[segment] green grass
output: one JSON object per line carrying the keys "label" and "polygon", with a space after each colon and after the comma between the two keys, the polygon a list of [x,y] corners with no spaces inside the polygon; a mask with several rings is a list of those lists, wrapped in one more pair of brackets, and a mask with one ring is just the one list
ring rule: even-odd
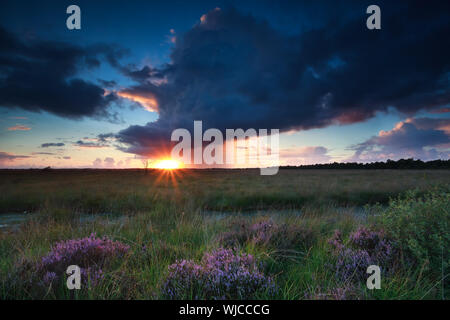
{"label": "green grass", "polygon": [[[438,186],[448,189],[450,181],[450,171],[381,171],[283,170],[275,177],[262,177],[257,170],[209,171],[180,171],[172,180],[156,171],[72,171],[0,171],[0,213],[29,211],[37,213],[17,230],[0,230],[0,299],[14,298],[19,299],[157,299],[162,297],[160,289],[170,265],[179,259],[199,260],[204,253],[219,247],[218,235],[230,230],[230,225],[243,222],[250,224],[269,218],[278,223],[309,230],[314,236],[314,242],[308,247],[279,248],[246,242],[238,249],[256,256],[263,264],[265,273],[274,277],[279,288],[276,299],[289,299],[333,298],[333,290],[347,285],[336,280],[332,266],[334,258],[327,242],[337,228],[347,235],[361,225],[376,225],[382,222],[376,217],[367,219],[354,215],[352,207],[378,203],[387,205],[390,198],[398,196],[408,190],[417,189],[417,197]],[[129,244],[132,252],[108,271],[106,280],[97,288],[77,293],[70,292],[65,288],[56,288],[44,296],[25,291],[17,273],[23,260],[35,262],[48,252],[56,241],[85,237],[93,232]],[[438,271],[419,265],[408,265],[382,280],[382,290],[367,290],[363,282],[352,286],[351,298],[366,299],[435,299],[448,298],[448,289],[443,290]],[[204,213],[205,209],[236,213],[221,215]],[[270,213],[248,214],[247,210],[270,209]],[[95,214],[91,220],[79,219],[86,213]],[[439,210],[448,210],[448,204],[441,205]]]}
{"label": "green grass", "polygon": [[446,170],[423,171],[405,170],[281,170],[276,176],[259,176],[259,170],[218,170],[210,171],[180,170],[171,178],[161,175],[159,171],[127,170],[56,170],[47,172],[36,170],[0,170],[0,213],[10,212],[37,211],[58,208],[67,208],[73,211],[88,213],[111,212],[120,214],[147,211],[159,205],[175,205],[192,209],[201,208],[236,211],[270,207],[277,208],[301,207],[305,205],[321,206],[325,205],[348,206],[361,206],[378,202],[387,204],[389,198],[409,189],[417,189],[425,191],[438,184],[448,184],[450,180],[450,171]]}

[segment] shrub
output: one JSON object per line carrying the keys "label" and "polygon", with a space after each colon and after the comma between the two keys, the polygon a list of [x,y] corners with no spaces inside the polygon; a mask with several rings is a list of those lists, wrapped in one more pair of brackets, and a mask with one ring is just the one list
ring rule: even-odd
{"label": "shrub", "polygon": [[328,241],[328,242],[334,249],[335,250],[341,250],[343,247],[344,246],[343,241],[342,234],[340,230],[335,230],[333,235]]}
{"label": "shrub", "polygon": [[128,252],[129,246],[117,241],[112,241],[106,237],[102,238],[97,238],[95,234],[91,234],[89,237],[58,242],[52,248],[50,252],[39,261],[36,267],[38,277],[41,279],[40,284],[45,286],[54,285],[63,280],[68,266],[72,265],[76,265],[80,267],[82,284],[95,286],[103,277],[103,269],[109,267],[114,260],[121,258]]}
{"label": "shrub", "polygon": [[340,231],[336,230],[332,238],[327,242],[333,246],[336,259],[335,267],[336,277],[340,280],[345,282],[354,280],[359,281],[367,278],[366,270],[369,265],[378,265],[384,273],[391,271],[394,266],[396,255],[392,241],[388,240],[383,231],[372,231],[364,227],[359,227],[356,231],[350,234],[348,242],[345,244]]}
{"label": "shrub", "polygon": [[269,220],[264,220],[254,224],[250,227],[250,231],[251,239],[254,243],[262,245],[270,243],[270,241],[274,239],[279,230],[279,227],[272,220],[268,219]]}
{"label": "shrub", "polygon": [[450,217],[450,193],[443,191],[440,192],[436,191],[419,198],[417,191],[409,191],[404,197],[400,197],[391,201],[388,207],[382,214],[382,222],[387,233],[397,241],[399,247],[408,258],[433,274],[439,276],[441,272],[448,273],[450,262]]}
{"label": "shrub", "polygon": [[340,280],[345,282],[354,280],[358,281],[362,281],[366,277],[366,273],[367,267],[373,264],[376,264],[365,250],[358,250],[350,249],[346,248],[338,253],[337,261],[335,266],[336,270],[336,277]]}
{"label": "shrub", "polygon": [[164,298],[172,299],[254,299],[261,295],[273,296],[275,293],[275,286],[273,280],[260,272],[257,264],[253,256],[248,254],[236,254],[230,249],[220,249],[205,254],[200,264],[197,264],[190,260],[185,260],[179,261],[169,266],[169,273],[162,287],[162,294]]}
{"label": "shrub", "polygon": [[379,231],[372,231],[365,227],[360,227],[357,231],[350,234],[349,241],[350,246],[358,250],[362,250],[366,251],[373,261],[379,264],[384,267],[388,267],[393,260],[395,255],[394,252],[395,251],[393,242],[386,237],[383,230]]}

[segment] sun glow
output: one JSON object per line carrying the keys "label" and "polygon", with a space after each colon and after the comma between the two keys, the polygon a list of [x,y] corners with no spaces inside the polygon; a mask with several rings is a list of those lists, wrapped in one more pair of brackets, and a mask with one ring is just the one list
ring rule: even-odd
{"label": "sun glow", "polygon": [[159,161],[155,164],[154,168],[159,169],[170,170],[177,169],[181,167],[181,163],[175,160],[169,159],[164,159]]}

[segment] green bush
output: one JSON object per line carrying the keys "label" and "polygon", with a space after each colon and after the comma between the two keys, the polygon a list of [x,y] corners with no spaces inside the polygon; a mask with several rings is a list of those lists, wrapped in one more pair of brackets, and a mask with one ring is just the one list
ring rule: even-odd
{"label": "green bush", "polygon": [[448,274],[450,262],[450,193],[447,191],[436,191],[420,196],[417,191],[409,191],[404,196],[390,201],[388,208],[382,213],[382,222],[387,233],[393,238],[406,257],[416,263],[431,275],[438,277]]}

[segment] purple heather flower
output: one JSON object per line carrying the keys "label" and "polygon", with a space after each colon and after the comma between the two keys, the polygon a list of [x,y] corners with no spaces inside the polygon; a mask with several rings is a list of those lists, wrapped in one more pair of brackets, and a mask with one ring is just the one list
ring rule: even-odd
{"label": "purple heather flower", "polygon": [[332,238],[328,241],[334,248],[337,259],[335,266],[337,278],[343,281],[354,280],[361,281],[367,277],[366,270],[369,265],[379,265],[383,271],[389,270],[393,261],[395,256],[394,247],[391,241],[386,238],[383,231],[372,231],[364,227],[360,227],[354,232],[350,234],[348,244],[343,242],[341,233],[337,230]]}
{"label": "purple heather flower", "polygon": [[71,265],[75,265],[80,266],[82,282],[94,286],[103,278],[103,268],[108,266],[114,259],[119,259],[125,256],[129,250],[129,246],[117,241],[113,241],[107,237],[101,238],[97,238],[95,232],[88,237],[80,239],[76,239],[61,241],[55,244],[47,255],[43,257],[36,267],[39,273],[43,274],[43,284],[50,283],[55,280],[63,280],[67,267]]}
{"label": "purple heather flower", "polygon": [[179,261],[169,266],[169,274],[162,288],[163,294],[166,298],[173,299],[178,299],[194,297],[196,300],[200,297],[211,299],[249,299],[254,298],[259,293],[266,292],[270,295],[275,294],[275,286],[272,279],[266,276],[258,270],[255,259],[252,255],[244,254],[235,254],[232,250],[220,248],[210,253],[205,253],[201,263],[197,264],[189,260],[185,260]]}

